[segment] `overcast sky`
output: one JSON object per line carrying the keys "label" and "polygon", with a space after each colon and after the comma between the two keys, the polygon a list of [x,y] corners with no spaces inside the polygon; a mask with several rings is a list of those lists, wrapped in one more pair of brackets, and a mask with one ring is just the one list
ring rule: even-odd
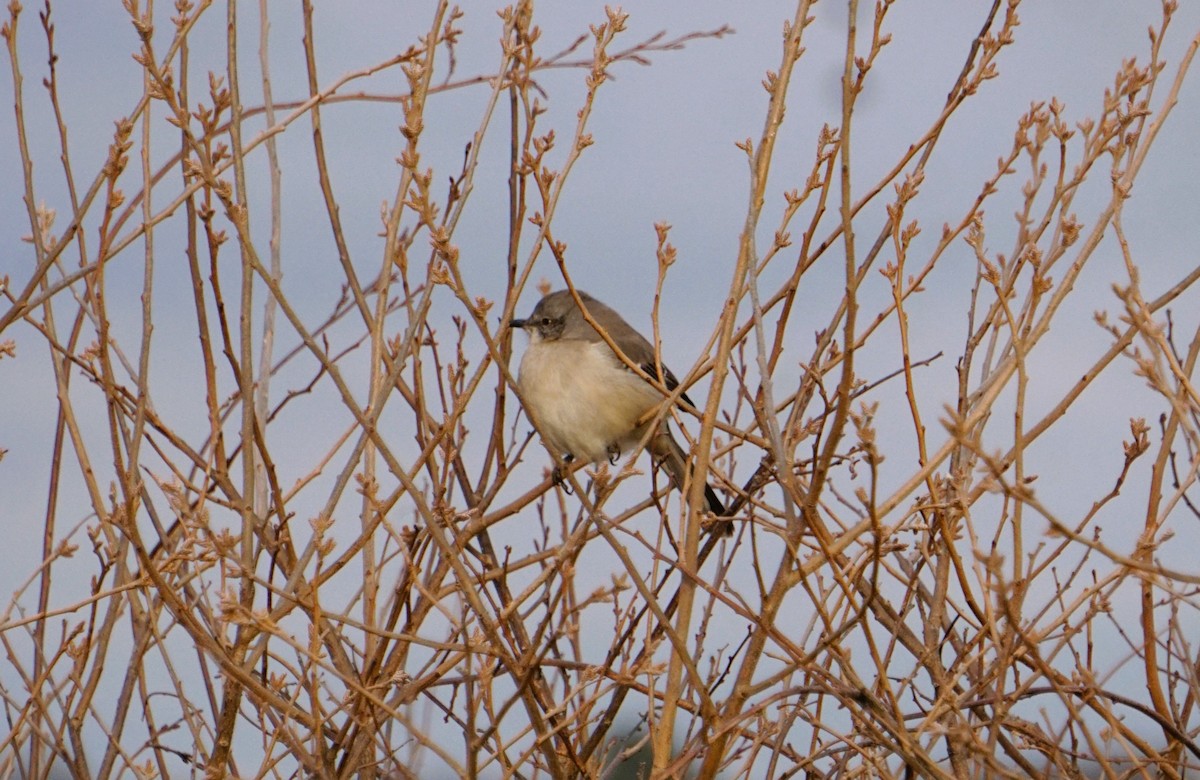
{"label": "overcast sky", "polygon": [[[554,224],[578,285],[616,307],[637,327],[648,328],[656,266],[654,222],[669,222],[680,257],[668,280],[662,305],[664,347],[678,374],[689,366],[708,336],[708,315],[724,298],[746,207],[746,159],[734,142],[760,133],[767,99],[759,84],[766,70],[778,67],[781,22],[793,12],[788,3],[650,2],[628,5],[629,29],[616,43],[620,50],[665,29],[669,36],[730,26],[734,34],[651,55],[652,66],[618,65],[599,96],[590,128],[595,140],[572,172]],[[1147,57],[1147,26],[1158,23],[1159,2],[1079,1],[1023,4],[1017,42],[1000,59],[1001,75],[968,104],[944,134],[912,213],[925,227],[915,246],[933,247],[943,223],[957,221],[1009,145],[1019,115],[1033,102],[1059,98],[1073,122],[1093,115],[1124,56]],[[881,56],[856,112],[854,156],[858,186],[873,183],[938,113],[989,3],[913,0],[896,4],[887,21],[893,40]],[[141,89],[134,30],[115,3],[55,7],[60,85],[74,167],[86,181],[104,160],[115,119],[129,113]],[[1149,292],[1158,291],[1194,263],[1197,99],[1193,78],[1152,154],[1126,210],[1126,226]],[[394,197],[400,118],[394,102],[336,105],[323,112],[333,180],[354,261],[370,279],[378,265],[381,204]],[[784,204],[780,194],[803,180],[822,123],[837,123],[845,5],[820,2],[794,81],[762,225],[771,231]],[[327,310],[339,291],[321,275],[335,266],[335,252],[321,204],[313,192],[311,143],[304,120],[279,138],[283,163],[285,287],[313,314]],[[0,362],[0,393],[30,412],[0,423],[0,439],[10,452],[0,471],[0,484],[22,485],[23,511],[37,514],[43,501],[45,448],[53,421],[48,372],[28,329],[16,326],[3,336],[18,339],[22,360]],[[322,83],[388,58],[428,23],[412,3],[322,4],[315,19]],[[506,247],[507,150],[500,134],[487,139],[472,205],[456,235],[465,275],[475,294],[498,298],[504,290],[500,263]],[[53,126],[43,88],[45,42],[33,10],[24,14],[19,38],[39,200],[57,210],[61,227],[68,211]],[[1123,274],[1115,252],[1085,278],[1080,302],[1038,349],[1062,368],[1040,381],[1070,383],[1108,342],[1091,321],[1092,310],[1117,306],[1108,287]],[[488,94],[485,85],[442,94],[430,103],[422,157],[440,183],[457,171]],[[967,306],[962,281],[975,273],[969,249],[961,243],[935,274],[913,315],[914,336],[929,338],[931,355],[948,322],[961,330]],[[13,123],[0,122],[0,177],[13,184],[0,192],[0,271],[19,281],[31,260]],[[484,75],[496,67],[500,23],[491,4],[467,4],[456,76]],[[304,94],[300,19],[276,8],[271,39],[275,99],[284,101]],[[544,54],[561,50],[605,16],[601,4],[571,3],[538,7]],[[583,94],[584,70],[568,69],[540,75],[550,110],[540,126],[557,130],[563,153]],[[824,326],[842,283],[835,263],[808,275],[797,331],[811,333]],[[202,90],[205,68],[223,68],[223,13],[209,13],[193,35],[193,90]],[[256,9],[243,3],[242,88],[250,105],[258,87]],[[989,207],[989,245],[997,252],[1010,247],[1016,224],[1003,213],[1017,204],[1015,184]],[[1171,71],[1200,20],[1200,8],[1186,2],[1178,12],[1163,50]],[[186,274],[160,261],[156,296],[168,304],[188,295]],[[156,340],[193,348],[190,322],[162,316],[156,323]],[[182,371],[173,389],[170,362],[158,375],[161,404],[178,394],[192,403],[195,381]],[[384,95],[402,92],[402,76],[393,68],[355,87]],[[1080,426],[1111,445],[1123,431],[1129,414],[1100,412],[1110,427]],[[108,284],[140,285],[140,262],[111,264]],[[250,203],[265,201],[267,181],[260,153],[250,171]],[[872,236],[882,223],[879,212],[863,215],[859,234]],[[169,231],[160,231],[158,254],[180,257]],[[138,313],[132,304],[115,326],[136,333]],[[177,148],[169,132],[158,131],[161,161]],[[171,27],[160,8],[156,42],[165,47]],[[554,279],[553,261],[545,255],[533,278]],[[872,276],[863,294],[885,294],[882,277]],[[0,104],[11,105],[11,81],[0,82]],[[253,226],[262,245],[268,236],[265,220]],[[520,305],[527,311],[537,298],[530,289]],[[1087,193],[1077,203],[1086,224]],[[863,2],[863,36],[871,6]],[[931,375],[954,370],[946,360]]]}

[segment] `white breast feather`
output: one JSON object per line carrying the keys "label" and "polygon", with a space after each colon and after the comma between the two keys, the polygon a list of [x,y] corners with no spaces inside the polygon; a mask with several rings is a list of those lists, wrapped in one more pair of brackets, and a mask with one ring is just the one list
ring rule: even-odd
{"label": "white breast feather", "polygon": [[554,447],[583,460],[597,462],[607,458],[610,444],[624,450],[640,441],[642,430],[634,430],[635,422],[663,399],[658,392],[621,363],[606,344],[571,340],[531,343],[521,362],[519,383],[527,410]]}

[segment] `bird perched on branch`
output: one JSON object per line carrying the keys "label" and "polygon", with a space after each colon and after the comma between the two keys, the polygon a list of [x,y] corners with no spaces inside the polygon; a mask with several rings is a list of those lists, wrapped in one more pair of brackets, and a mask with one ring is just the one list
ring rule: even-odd
{"label": "bird perched on branch", "polygon": [[[654,420],[648,413],[665,400],[661,391],[630,369],[583,314],[570,290],[561,290],[543,296],[527,319],[513,319],[509,325],[526,331],[531,340],[521,362],[518,383],[525,409],[546,441],[569,461],[576,458],[589,462],[611,461],[642,442]],[[584,292],[577,293],[590,318],[631,362],[650,376],[658,378],[669,391],[679,386],[675,375],[656,361],[653,346],[614,310]],[[672,435],[664,417],[646,444],[656,463],[664,469],[677,489],[681,489],[689,472],[685,453]],[[719,518],[725,515],[725,508],[710,485],[705,485],[706,510]],[[725,520],[711,524],[709,531],[724,536],[732,533],[732,522]],[[694,406],[685,394],[681,399]]]}

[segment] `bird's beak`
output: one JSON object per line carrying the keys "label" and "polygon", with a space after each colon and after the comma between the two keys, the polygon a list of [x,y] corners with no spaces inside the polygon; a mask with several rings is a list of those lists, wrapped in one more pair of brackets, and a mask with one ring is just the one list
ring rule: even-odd
{"label": "bird's beak", "polygon": [[509,322],[509,328],[524,328],[528,323],[528,319],[514,319]]}

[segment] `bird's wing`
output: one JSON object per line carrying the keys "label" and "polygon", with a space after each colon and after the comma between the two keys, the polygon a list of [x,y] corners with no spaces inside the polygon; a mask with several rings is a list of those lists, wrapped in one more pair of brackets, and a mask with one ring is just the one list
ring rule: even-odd
{"label": "bird's wing", "polygon": [[[677,378],[668,368],[657,361],[654,348],[644,336],[628,324],[620,315],[605,304],[589,296],[581,296],[593,319],[599,313],[604,312],[608,314],[604,319],[610,323],[605,329],[610,339],[621,347],[627,358],[648,374],[662,382],[668,391],[672,391],[680,385]],[[695,408],[695,405],[687,395],[683,393],[682,400]],[[597,341],[602,338],[592,330],[591,334]]]}
{"label": "bird's wing", "polygon": [[[662,382],[668,391],[673,391],[678,387],[679,382],[676,376],[664,365],[660,365],[652,359],[649,361],[640,363],[640,368],[648,374]],[[690,406],[695,407],[695,405],[685,392],[681,394],[681,399]]]}

